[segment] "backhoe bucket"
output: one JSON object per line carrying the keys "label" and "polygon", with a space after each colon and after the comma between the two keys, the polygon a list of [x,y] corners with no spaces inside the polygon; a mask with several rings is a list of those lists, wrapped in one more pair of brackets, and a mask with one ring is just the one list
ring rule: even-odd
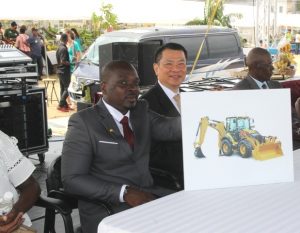
{"label": "backhoe bucket", "polygon": [[281,143],[279,142],[267,142],[258,146],[253,150],[252,154],[253,158],[257,159],[258,160],[266,160],[278,157],[283,155],[283,152],[281,148]]}
{"label": "backhoe bucket", "polygon": [[198,158],[205,158],[205,157],[202,151],[200,146],[198,147],[196,147],[195,150],[194,155]]}

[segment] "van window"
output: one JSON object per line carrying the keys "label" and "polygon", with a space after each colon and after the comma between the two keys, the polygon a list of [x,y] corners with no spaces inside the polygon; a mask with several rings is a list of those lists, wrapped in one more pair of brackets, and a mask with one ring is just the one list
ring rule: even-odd
{"label": "van window", "polygon": [[233,35],[209,35],[207,39],[208,46],[209,50],[209,58],[218,58],[238,56],[239,54],[239,47],[235,36]]}
{"label": "van window", "polygon": [[[203,40],[204,38],[204,36],[198,37],[187,37],[183,38],[183,37],[174,38],[170,38],[169,41],[170,42],[178,43],[179,44],[183,45],[186,49],[188,53],[188,62],[193,62],[196,58],[196,56]],[[203,47],[200,55],[200,59],[207,59],[208,55],[207,50],[207,46],[205,42],[203,45]]]}

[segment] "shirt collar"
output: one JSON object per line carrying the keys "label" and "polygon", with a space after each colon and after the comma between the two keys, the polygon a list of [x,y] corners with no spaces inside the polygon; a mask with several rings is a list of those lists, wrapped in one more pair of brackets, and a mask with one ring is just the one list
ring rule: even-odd
{"label": "shirt collar", "polygon": [[179,88],[175,94],[171,89],[170,89],[165,86],[158,80],[158,83],[161,87],[165,93],[168,97],[169,99],[173,99],[174,96],[178,94],[179,94]]}
{"label": "shirt collar", "polygon": [[256,83],[260,89],[263,89],[262,86],[264,83],[268,88],[268,85],[266,81],[262,82],[254,78],[250,75],[250,76]]}
{"label": "shirt collar", "polygon": [[130,111],[129,111],[124,115],[118,110],[104,101],[104,99],[102,99],[103,102],[105,106],[109,112],[113,117],[115,120],[115,121],[119,122],[124,118],[122,117],[127,116],[129,120],[130,118]]}

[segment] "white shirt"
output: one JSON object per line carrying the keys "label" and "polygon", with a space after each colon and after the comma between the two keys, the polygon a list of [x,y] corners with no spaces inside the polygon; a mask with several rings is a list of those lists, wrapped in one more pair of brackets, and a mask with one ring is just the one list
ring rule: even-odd
{"label": "white shirt", "polygon": [[[121,123],[120,122],[123,118],[125,116],[129,117],[128,118],[129,126],[132,130],[132,127],[130,121],[130,111],[129,111],[124,115],[118,110],[104,101],[103,97],[102,100],[105,106],[109,112],[112,116],[115,122],[119,129],[121,134],[124,136],[123,127]],[[124,196],[125,189],[127,185],[125,184],[123,185],[122,186],[120,191],[119,198],[120,202],[125,202],[123,198]]]}
{"label": "white shirt", "polygon": [[[4,193],[8,191],[12,192],[14,195],[14,204],[18,199],[18,194],[15,188],[21,184],[29,178],[32,174],[35,169],[35,167],[26,157],[22,155],[17,146],[17,138],[11,138],[5,134],[0,130],[0,196],[3,197]],[[24,222],[25,225],[30,226],[31,222],[27,214],[24,214],[25,221]]]}
{"label": "white shirt", "polygon": [[259,81],[251,76],[250,76],[256,83],[260,89],[264,89],[265,88],[261,88],[263,87],[261,86],[265,84],[267,88],[265,89],[269,89],[268,85],[266,81],[262,82]]}
{"label": "white shirt", "polygon": [[179,92],[179,88],[178,91],[175,93],[170,89],[166,87],[158,80],[158,83],[161,87],[164,92],[170,100],[179,113],[180,113],[180,109],[179,109],[175,100],[174,97],[175,96],[178,94],[180,94]]}

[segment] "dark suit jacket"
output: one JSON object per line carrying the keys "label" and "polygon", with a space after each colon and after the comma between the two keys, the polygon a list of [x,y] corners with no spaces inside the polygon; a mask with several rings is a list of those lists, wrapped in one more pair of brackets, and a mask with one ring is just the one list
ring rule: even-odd
{"label": "dark suit jacket", "polygon": [[[180,182],[183,187],[183,161],[182,142],[181,140],[175,141],[167,141],[165,142],[153,140],[151,145],[150,160],[150,166],[156,168],[162,169],[172,173],[178,177]],[[140,98],[147,99],[150,109],[162,115],[171,117],[175,117],[180,116],[180,114],[175,107],[158,83]]]}
{"label": "dark suit jacket", "polygon": [[[249,76],[248,76],[242,80],[233,87],[232,90],[243,90],[256,89],[260,89],[260,88],[253,79]],[[282,88],[281,84],[277,81],[269,80],[271,81],[267,81],[267,84],[270,89]]]}
{"label": "dark suit jacket", "polygon": [[[181,118],[167,118],[150,111],[149,111],[147,101],[139,100],[135,108],[130,111],[130,120],[135,135],[134,152],[130,147],[120,132],[113,118],[101,100],[94,106],[76,113],[71,116],[69,121],[68,128],[63,147],[62,156],[62,180],[64,187],[67,192],[87,197],[96,200],[106,200],[118,209],[123,208],[119,201],[119,196],[122,185],[127,184],[159,195],[160,190],[153,187],[153,181],[149,169],[149,157],[151,136],[157,140],[170,140],[174,139],[179,140],[181,137]],[[79,211],[83,232],[90,233],[95,233],[102,216],[100,207],[94,204],[88,203],[83,201],[79,201]]]}

